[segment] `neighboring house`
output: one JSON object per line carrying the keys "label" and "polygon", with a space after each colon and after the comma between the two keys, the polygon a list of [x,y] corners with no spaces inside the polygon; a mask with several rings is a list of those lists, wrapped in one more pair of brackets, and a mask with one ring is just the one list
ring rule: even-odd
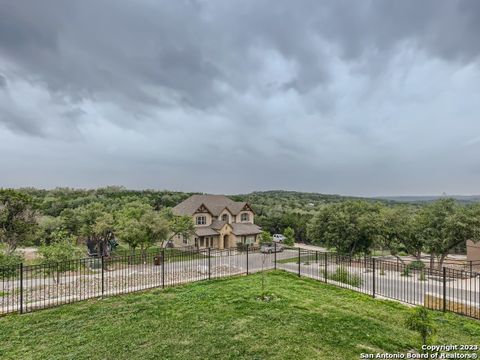
{"label": "neighboring house", "polygon": [[184,215],[191,216],[195,225],[195,234],[188,238],[184,238],[180,235],[174,237],[173,241],[175,246],[185,246],[208,247],[222,249],[236,247],[239,243],[244,244],[258,244],[260,240],[260,235],[261,231],[260,227],[254,224],[254,212],[248,203],[244,202],[236,202],[223,195],[194,195],[173,208],[174,215]]}

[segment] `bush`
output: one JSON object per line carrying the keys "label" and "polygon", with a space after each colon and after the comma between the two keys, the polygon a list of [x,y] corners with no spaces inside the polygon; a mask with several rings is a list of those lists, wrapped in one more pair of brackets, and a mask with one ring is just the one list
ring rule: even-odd
{"label": "bush", "polygon": [[430,337],[434,336],[435,330],[433,321],[428,310],[424,307],[418,307],[411,310],[410,314],[406,320],[406,326],[409,330],[416,331],[420,336],[422,340],[422,345],[426,345]]}
{"label": "bush", "polygon": [[78,263],[73,261],[82,255],[79,249],[70,243],[66,242],[61,242],[55,244],[39,247],[39,253],[41,257],[41,264],[45,266],[45,273],[62,273],[68,271],[73,270],[77,267]]}
{"label": "bush", "polygon": [[421,261],[417,260],[413,261],[408,265],[409,270],[421,270],[425,268],[425,263]]}
{"label": "bush", "polygon": [[5,278],[9,278],[15,275],[17,271],[18,267],[18,266],[23,260],[23,259],[20,255],[13,253],[15,254],[7,254],[1,251],[0,252],[0,278],[5,279]]}
{"label": "bush", "polygon": [[355,274],[350,274],[346,268],[342,267],[338,267],[335,272],[331,273],[329,273],[328,278],[335,281],[340,282],[356,287],[360,287],[363,283],[363,281],[360,276],[359,276]]}

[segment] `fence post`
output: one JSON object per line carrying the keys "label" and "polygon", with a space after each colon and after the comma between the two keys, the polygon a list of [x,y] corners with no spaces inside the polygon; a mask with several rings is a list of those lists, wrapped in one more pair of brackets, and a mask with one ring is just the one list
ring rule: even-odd
{"label": "fence post", "polygon": [[24,262],[20,263],[20,314],[23,314],[23,300],[24,296],[23,285],[23,263]]}
{"label": "fence post", "polygon": [[318,251],[315,251],[316,260],[315,260],[317,264],[318,262]]}
{"label": "fence post", "polygon": [[446,310],[446,267],[443,267],[443,312],[447,311]]}
{"label": "fence post", "polygon": [[165,286],[165,248],[162,248],[161,262],[162,268],[162,288],[166,287]]}
{"label": "fence post", "polygon": [[301,274],[301,250],[302,249],[298,248],[298,275],[300,278]]}
{"label": "fence post", "polygon": [[246,244],[246,273],[248,276],[249,272],[249,244]]}
{"label": "fence post", "polygon": [[274,269],[278,268],[277,267],[277,244],[278,243],[274,242]]}
{"label": "fence post", "polygon": [[101,270],[102,268],[101,277],[101,291],[102,297],[104,294],[104,257],[102,254],[101,259]]}
{"label": "fence post", "polygon": [[324,254],[324,278],[325,282],[327,282],[328,268],[328,254],[326,251]]}
{"label": "fence post", "polygon": [[472,277],[473,273],[473,262],[474,261],[470,260],[470,277]]}
{"label": "fence post", "polygon": [[372,263],[373,275],[372,290],[372,294],[373,298],[375,298],[376,288],[375,276],[376,272],[376,263],[375,258],[372,258]]}
{"label": "fence post", "polygon": [[211,250],[209,246],[208,248],[208,278],[210,281],[211,277]]}

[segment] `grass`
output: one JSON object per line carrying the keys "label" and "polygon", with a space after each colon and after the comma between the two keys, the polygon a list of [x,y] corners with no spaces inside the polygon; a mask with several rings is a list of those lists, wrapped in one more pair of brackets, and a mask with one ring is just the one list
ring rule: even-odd
{"label": "grass", "polygon": [[[303,263],[310,262],[314,262],[317,260],[322,261],[322,254],[319,254],[317,259],[315,254],[309,254],[311,255],[306,255],[300,256],[300,261]],[[298,265],[298,256],[297,256],[289,258],[277,260],[277,263],[297,263]]]}
{"label": "grass", "polygon": [[[409,311],[409,307],[393,302],[373,299],[368,296],[283,272],[266,272],[266,290],[270,295],[270,302],[258,301],[261,291],[261,274],[191,284],[179,287],[88,301],[24,315],[12,315],[0,318],[0,353],[3,359],[259,359],[358,359],[360,353],[383,352],[404,352],[419,346],[419,337],[403,325]],[[480,322],[451,314],[432,312],[438,329],[436,344],[477,344],[480,337]]]}

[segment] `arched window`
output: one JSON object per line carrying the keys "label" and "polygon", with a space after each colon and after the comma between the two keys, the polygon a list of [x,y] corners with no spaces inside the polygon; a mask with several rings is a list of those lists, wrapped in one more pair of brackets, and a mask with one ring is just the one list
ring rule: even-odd
{"label": "arched window", "polygon": [[242,213],[241,216],[241,221],[249,221],[249,214],[247,213]]}
{"label": "arched window", "polygon": [[206,216],[197,216],[196,219],[196,224],[199,225],[205,225],[206,223]]}
{"label": "arched window", "polygon": [[227,215],[226,213],[222,215],[222,221],[229,222],[229,218],[228,213]]}

